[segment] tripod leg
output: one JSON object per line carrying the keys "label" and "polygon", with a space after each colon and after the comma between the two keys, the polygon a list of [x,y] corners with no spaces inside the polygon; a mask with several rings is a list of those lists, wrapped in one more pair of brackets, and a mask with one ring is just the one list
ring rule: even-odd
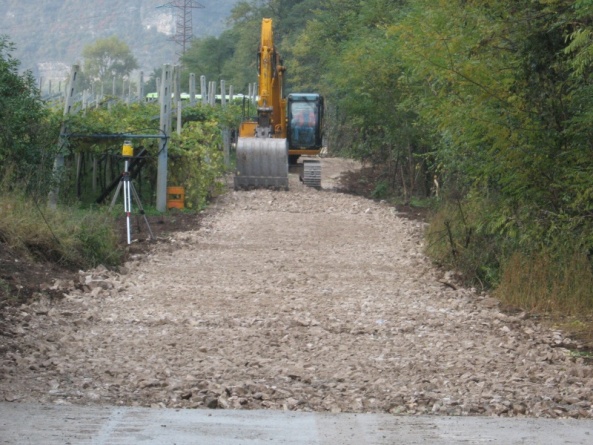
{"label": "tripod leg", "polygon": [[142,205],[138,194],[133,184],[131,184],[131,190],[133,194],[135,200],[140,212],[143,216],[145,222],[147,226],[150,236],[151,239],[155,239],[149,223]]}
{"label": "tripod leg", "polygon": [[122,180],[120,180],[117,187],[111,202],[109,209],[110,213],[112,211],[118,196],[122,187]]}
{"label": "tripod leg", "polygon": [[129,177],[126,176],[124,186],[124,204],[126,216],[127,238],[127,243],[131,245],[131,229],[130,225],[131,205],[131,200],[130,187],[131,183]]}

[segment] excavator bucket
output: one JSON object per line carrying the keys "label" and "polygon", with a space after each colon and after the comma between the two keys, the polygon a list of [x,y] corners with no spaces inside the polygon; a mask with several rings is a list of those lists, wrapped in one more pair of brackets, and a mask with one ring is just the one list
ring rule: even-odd
{"label": "excavator bucket", "polygon": [[283,189],[288,190],[288,145],[286,139],[268,138],[239,138],[236,151],[236,172],[234,180],[234,189],[269,188]]}

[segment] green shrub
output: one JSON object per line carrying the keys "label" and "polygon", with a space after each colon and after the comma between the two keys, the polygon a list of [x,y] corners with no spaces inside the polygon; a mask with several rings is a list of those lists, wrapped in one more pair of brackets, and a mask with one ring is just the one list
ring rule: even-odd
{"label": "green shrub", "polygon": [[204,207],[209,196],[221,188],[223,184],[219,181],[225,173],[224,158],[222,150],[222,141],[220,129],[216,122],[208,121],[204,122],[189,122],[184,125],[181,135],[173,134],[169,151],[170,155],[169,170],[169,184],[185,187],[185,199],[186,207],[196,209]]}
{"label": "green shrub", "polygon": [[500,261],[503,254],[504,237],[497,235],[491,228],[489,218],[490,210],[485,202],[475,202],[471,203],[458,201],[445,204],[433,214],[426,234],[427,240],[427,254],[440,266],[459,272],[467,282],[485,288],[491,288],[497,284],[500,271]]}

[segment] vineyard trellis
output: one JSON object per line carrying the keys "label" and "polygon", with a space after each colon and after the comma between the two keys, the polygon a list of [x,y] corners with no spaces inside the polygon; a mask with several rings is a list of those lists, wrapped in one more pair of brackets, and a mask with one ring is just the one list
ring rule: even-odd
{"label": "vineyard trellis", "polygon": [[[57,164],[54,168],[55,183],[70,184],[67,189],[70,197],[79,201],[91,203],[104,202],[121,176],[122,162],[119,153],[123,139],[134,139],[138,143],[136,156],[131,166],[131,176],[136,182],[139,193],[146,202],[154,203],[158,212],[166,211],[166,202],[168,147],[167,143],[172,135],[176,116],[176,133],[181,136],[184,111],[197,106],[225,107],[229,103],[242,102],[249,109],[256,100],[256,89],[250,85],[250,95],[235,95],[231,85],[226,92],[225,81],[220,82],[220,95],[215,82],[207,82],[205,76],[200,76],[200,94],[197,94],[195,73],[190,75],[189,94],[182,93],[179,81],[179,67],[164,66],[162,79],[156,79],[160,94],[151,93],[144,95],[142,88],[138,88],[136,96],[131,94],[131,87],[125,96],[105,96],[92,90],[76,91],[76,80],[77,66],[72,66],[72,71],[65,94],[44,98],[47,104],[56,108],[64,104],[65,123],[61,131]],[[118,114],[122,107],[143,110],[145,127],[122,131],[115,129],[104,131],[70,131],[67,123],[96,110],[102,110],[109,114]],[[225,166],[229,168],[232,128],[223,125],[220,133]],[[50,206],[56,203],[59,189],[54,189],[50,195]],[[147,115],[158,104],[160,112]],[[79,150],[80,143],[91,149]],[[169,72],[169,80],[165,77]]]}

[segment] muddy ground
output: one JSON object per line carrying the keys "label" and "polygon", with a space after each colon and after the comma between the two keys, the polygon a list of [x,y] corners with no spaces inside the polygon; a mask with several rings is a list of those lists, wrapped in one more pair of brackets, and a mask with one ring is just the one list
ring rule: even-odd
{"label": "muddy ground", "polygon": [[0,325],[0,399],[16,402],[50,402],[60,404],[111,404],[189,408],[277,409],[311,411],[554,417],[593,417],[593,368],[575,353],[575,342],[522,313],[508,314],[493,298],[453,283],[453,275],[435,269],[423,253],[423,221],[407,218],[391,206],[338,192],[340,173],[357,167],[354,162],[324,158],[322,191],[306,188],[292,174],[290,192],[257,191],[226,193],[204,214],[196,216],[194,230],[163,232],[152,249],[131,249],[127,263],[116,272],[100,268],[60,277],[47,288],[54,293],[4,310]]}

